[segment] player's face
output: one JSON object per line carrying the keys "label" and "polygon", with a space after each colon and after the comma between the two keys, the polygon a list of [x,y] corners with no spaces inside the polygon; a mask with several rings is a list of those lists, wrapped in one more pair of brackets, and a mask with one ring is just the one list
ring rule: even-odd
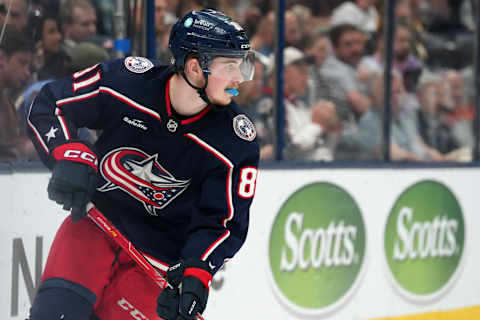
{"label": "player's face", "polygon": [[240,83],[251,80],[253,77],[254,65],[251,61],[247,61],[242,58],[216,57],[212,62],[209,68],[210,73],[208,85],[206,89],[207,94],[211,102],[218,105],[228,105],[231,101],[235,91],[238,90]]}
{"label": "player's face", "polygon": [[208,85],[206,89],[207,96],[211,102],[217,105],[227,105],[232,101],[233,94],[227,91],[229,89],[238,90],[240,81],[236,80],[230,80],[225,78],[219,77],[209,76]]}

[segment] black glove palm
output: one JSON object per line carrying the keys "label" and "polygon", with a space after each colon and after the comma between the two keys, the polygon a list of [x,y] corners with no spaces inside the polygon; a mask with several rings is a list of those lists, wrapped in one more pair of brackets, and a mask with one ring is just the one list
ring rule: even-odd
{"label": "black glove palm", "polygon": [[90,200],[95,189],[96,177],[96,172],[91,166],[83,163],[64,160],[60,160],[55,164],[53,171],[52,176],[49,182],[47,190],[49,199],[53,200],[62,205],[64,210],[71,210],[72,220],[75,222],[86,216],[86,205]]}

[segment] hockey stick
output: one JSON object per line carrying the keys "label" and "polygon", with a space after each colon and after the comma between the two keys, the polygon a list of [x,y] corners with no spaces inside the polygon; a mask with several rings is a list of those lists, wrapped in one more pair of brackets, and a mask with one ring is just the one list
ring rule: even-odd
{"label": "hockey stick", "polygon": [[[168,288],[173,288],[168,282],[148,261],[134,246],[124,235],[120,233],[118,229],[91,203],[87,203],[87,213],[89,218],[103,231],[121,247],[154,282],[162,289]],[[200,314],[196,314],[196,320],[205,320]]]}

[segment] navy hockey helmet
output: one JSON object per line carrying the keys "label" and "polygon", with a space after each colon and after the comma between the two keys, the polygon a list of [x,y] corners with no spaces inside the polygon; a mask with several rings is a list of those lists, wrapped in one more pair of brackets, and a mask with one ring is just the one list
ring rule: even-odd
{"label": "navy hockey helmet", "polygon": [[254,55],[250,48],[249,40],[244,29],[237,23],[223,13],[209,9],[199,11],[191,11],[182,18],[174,25],[170,34],[169,43],[169,48],[173,56],[176,69],[183,72],[187,56],[191,53],[196,54],[202,69],[205,75],[211,74],[209,68],[213,59],[217,57],[224,57],[239,58],[244,59],[240,65],[240,71],[244,82],[253,78],[254,66]]}

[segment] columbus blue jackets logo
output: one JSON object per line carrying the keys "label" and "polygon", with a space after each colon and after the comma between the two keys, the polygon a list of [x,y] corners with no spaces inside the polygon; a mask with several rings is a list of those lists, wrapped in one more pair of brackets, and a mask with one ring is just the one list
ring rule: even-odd
{"label": "columbus blue jackets logo", "polygon": [[138,57],[130,56],[126,58],[125,58],[124,62],[125,66],[128,70],[133,72],[136,73],[143,73],[149,70],[154,66],[152,62],[148,59],[143,57]]}
{"label": "columbus blue jackets logo", "polygon": [[100,172],[107,183],[97,190],[104,192],[120,189],[139,201],[143,204],[147,212],[152,215],[158,215],[157,211],[165,208],[168,204],[182,193],[188,186],[191,180],[180,180],[176,179],[166,170],[161,165],[157,160],[157,154],[149,155],[138,149],[134,148],[119,148],[108,153],[102,160],[100,167]]}
{"label": "columbus blue jackets logo", "polygon": [[252,122],[243,114],[241,114],[234,117],[233,122],[233,127],[236,134],[241,138],[248,141],[252,141],[256,138],[256,133],[255,128]]}

